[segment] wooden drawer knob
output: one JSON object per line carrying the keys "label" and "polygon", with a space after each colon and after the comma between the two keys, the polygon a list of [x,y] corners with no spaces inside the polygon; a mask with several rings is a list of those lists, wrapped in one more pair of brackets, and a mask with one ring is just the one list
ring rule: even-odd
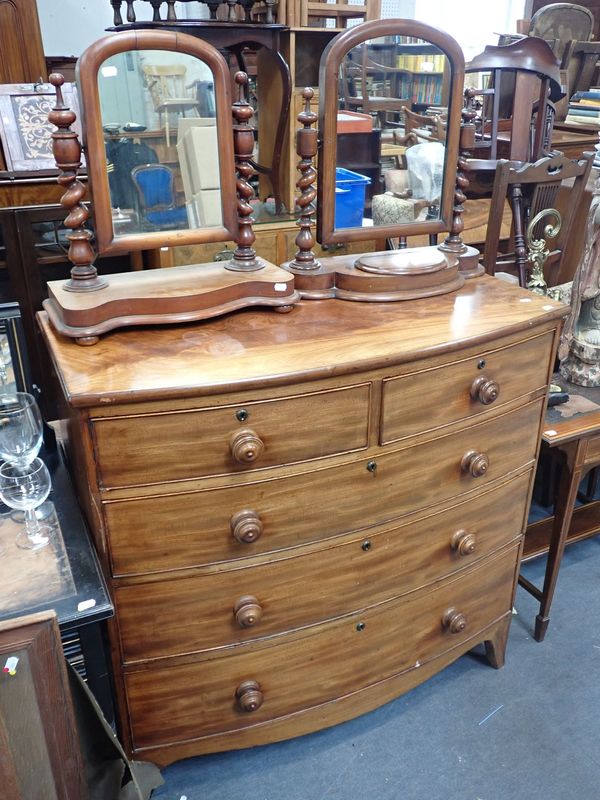
{"label": "wooden drawer knob", "polygon": [[480,453],[476,451],[468,451],[463,457],[461,461],[461,469],[475,478],[485,475],[489,467],[489,457],[484,453]]}
{"label": "wooden drawer knob", "polygon": [[457,634],[462,632],[466,627],[466,617],[455,608],[450,608],[444,613],[442,620],[442,624],[445,630],[452,634]]}
{"label": "wooden drawer knob", "polygon": [[262,608],[256,597],[252,596],[242,596],[236,602],[233,610],[237,624],[242,628],[248,628],[253,626],[260,621],[262,614]]}
{"label": "wooden drawer knob", "polygon": [[460,529],[453,534],[451,540],[451,548],[461,556],[468,556],[475,552],[476,548],[476,539],[475,535],[463,529]]}
{"label": "wooden drawer knob", "polygon": [[263,702],[264,697],[258,682],[254,680],[245,680],[237,688],[235,693],[237,702],[240,709],[245,712],[253,712],[260,708]]}
{"label": "wooden drawer knob", "polygon": [[250,509],[244,509],[237,512],[231,517],[230,526],[233,537],[241,544],[252,543],[258,540],[263,532],[263,524],[258,514],[254,511]]}
{"label": "wooden drawer knob", "polygon": [[264,444],[258,435],[252,429],[241,429],[231,436],[230,443],[230,448],[233,459],[238,463],[243,465],[255,462],[261,455],[264,448]]}
{"label": "wooden drawer knob", "polygon": [[470,393],[473,400],[476,400],[485,405],[493,403],[499,395],[500,388],[497,382],[482,375],[474,380],[471,386]]}

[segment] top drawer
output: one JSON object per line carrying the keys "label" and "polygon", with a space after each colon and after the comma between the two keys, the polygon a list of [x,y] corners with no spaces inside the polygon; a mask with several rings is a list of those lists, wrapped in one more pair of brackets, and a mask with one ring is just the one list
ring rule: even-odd
{"label": "top drawer", "polygon": [[384,379],[381,432],[381,444],[388,443],[475,416],[491,408],[499,406],[546,385],[549,359],[553,341],[553,331],[500,349],[486,351],[450,364],[424,369],[398,377]]}
{"label": "top drawer", "polygon": [[93,419],[92,424],[100,482],[105,488],[148,484],[243,471],[302,461],[366,448],[368,440],[370,382],[353,386],[257,402],[209,408]]}

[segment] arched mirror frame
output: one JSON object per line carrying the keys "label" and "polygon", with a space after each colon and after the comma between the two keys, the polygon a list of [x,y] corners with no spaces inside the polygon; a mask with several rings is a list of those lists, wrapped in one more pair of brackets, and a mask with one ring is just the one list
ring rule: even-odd
{"label": "arched mirror frame", "polygon": [[[77,63],[77,78],[82,114],[83,142],[85,150],[95,224],[96,244],[99,253],[104,254],[171,246],[235,240],[238,230],[233,142],[233,124],[231,114],[231,76],[224,58],[211,44],[191,36],[167,31],[127,31],[102,38],[85,50]],[[113,224],[98,82],[98,73],[105,61],[112,56],[134,50],[163,50],[194,56],[205,62],[213,74],[219,149],[219,167],[223,225],[200,228],[126,234],[115,237]]]}
{"label": "arched mirror frame", "polygon": [[[459,142],[465,65],[463,53],[456,41],[446,33],[418,21],[402,19],[382,19],[364,23],[348,29],[331,40],[323,52],[320,63],[319,80],[318,186],[317,240],[323,245],[421,234],[434,234],[450,230],[452,222]],[[398,35],[415,37],[437,46],[448,58],[450,70],[450,83],[443,191],[440,206],[440,217],[436,220],[373,227],[335,228],[335,178],[338,99],[338,76],[342,61],[348,51],[369,40],[380,37]]]}

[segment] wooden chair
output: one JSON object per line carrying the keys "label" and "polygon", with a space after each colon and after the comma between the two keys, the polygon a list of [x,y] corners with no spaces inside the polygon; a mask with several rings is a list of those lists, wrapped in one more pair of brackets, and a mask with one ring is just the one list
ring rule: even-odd
{"label": "wooden chair", "polygon": [[[550,285],[554,284],[573,221],[580,206],[580,201],[592,166],[594,153],[586,153],[578,160],[572,160],[560,153],[554,153],[539,160],[516,168],[507,160],[500,160],[496,167],[484,253],[482,262],[487,273],[491,275],[501,272],[516,274],[522,287],[544,290],[544,283],[532,285],[530,269],[537,266],[536,275],[543,273],[545,282]],[[512,238],[514,242],[514,253],[498,255],[501,223],[506,200],[510,203],[512,214]],[[568,201],[559,212],[556,208],[557,195],[562,182],[568,179],[573,181],[568,197]],[[548,248],[549,239],[555,239],[552,250]]]}
{"label": "wooden chair", "polygon": [[381,0],[363,0],[363,3],[357,4],[350,3],[349,0],[337,0],[333,4],[325,0],[300,0],[300,7],[299,20],[295,24],[304,27],[327,27],[327,20],[334,20],[334,26],[338,28],[346,28],[349,20],[358,19],[365,21],[380,19]]}
{"label": "wooden chair", "polygon": [[468,64],[466,74],[481,73],[480,82],[483,88],[475,88],[476,97],[480,99],[480,112],[475,122],[477,128],[474,158],[487,161],[494,161],[501,158],[524,162],[534,162],[549,152],[554,116],[554,103],[563,96],[560,79],[559,65],[549,45],[540,39],[528,37],[505,46],[488,46]]}
{"label": "wooden chair", "polygon": [[360,111],[376,116],[382,129],[391,123],[388,114],[395,114],[398,119],[391,120],[392,124],[399,124],[399,116],[403,109],[412,102],[409,96],[401,96],[403,87],[412,85],[412,73],[394,66],[377,63],[369,55],[367,45],[363,45],[358,53],[355,48],[343,62],[341,71],[342,91],[346,110]]}
{"label": "wooden chair", "polygon": [[447,120],[441,115],[436,114],[434,115],[420,114],[407,107],[403,107],[402,110],[404,118],[404,134],[407,139],[413,137],[414,141],[410,143],[416,143],[420,141],[438,141],[445,142],[446,138],[446,134]]}
{"label": "wooden chair", "polygon": [[570,3],[552,3],[542,7],[531,18],[527,32],[529,36],[555,41],[553,48],[557,58],[561,60],[570,41],[578,41],[582,42],[591,40],[594,24],[594,18],[592,12],[586,7]]}
{"label": "wooden chair", "polygon": [[574,41],[569,42],[564,50],[561,68],[566,70],[569,97],[576,92],[589,90],[592,85],[600,57],[600,42],[594,41]]}
{"label": "wooden chair", "polygon": [[170,113],[176,113],[185,115],[187,111],[192,110],[199,116],[199,105],[197,99],[186,94],[185,79],[187,68],[183,65],[143,65],[143,72],[146,85],[150,93],[155,110],[158,114],[160,126],[165,128],[166,145],[170,147]]}

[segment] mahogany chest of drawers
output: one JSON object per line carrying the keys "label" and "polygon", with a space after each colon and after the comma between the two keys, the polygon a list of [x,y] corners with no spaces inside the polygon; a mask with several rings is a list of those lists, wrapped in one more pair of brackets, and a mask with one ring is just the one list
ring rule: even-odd
{"label": "mahogany chest of drawers", "polygon": [[122,738],[132,754],[162,764],[195,754],[254,745],[306,733],[366,712],[421,682],[482,641],[492,664],[502,666],[548,383],[564,307],[484,276],[451,295],[404,303],[377,304],[324,301],[303,302],[287,315],[248,310],[201,325],[119,331],[87,349],[61,339],[40,319],[64,398],[64,430],[80,495],[95,537],[117,611],[111,634]]}

